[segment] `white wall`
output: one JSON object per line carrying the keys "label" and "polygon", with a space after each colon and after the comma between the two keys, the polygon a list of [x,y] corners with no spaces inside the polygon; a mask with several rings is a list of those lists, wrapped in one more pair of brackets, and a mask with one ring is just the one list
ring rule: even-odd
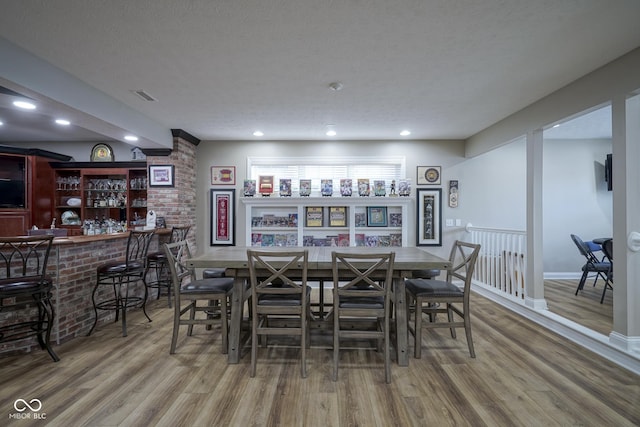
{"label": "white wall", "polygon": [[613,232],[612,203],[612,192],[607,191],[607,186],[604,177],[604,164],[607,153],[611,153],[611,139],[581,140],[545,140],[543,154],[543,216],[544,220],[543,233],[544,269],[546,277],[561,277],[567,274],[576,274],[584,263],[584,258],[580,256],[569,235],[576,234],[584,240],[589,240],[599,237],[611,237]]}
{"label": "white wall", "polygon": [[[248,156],[280,157],[357,156],[406,156],[407,178],[411,178],[415,196],[417,165],[442,165],[443,206],[443,218],[451,218],[447,205],[445,184],[451,179],[459,179],[448,172],[450,167],[464,161],[462,141],[204,141],[197,146],[197,226],[198,230],[197,243],[199,249],[210,246],[209,201],[209,190],[215,187],[211,185],[210,167],[214,165],[219,166],[236,166],[236,199],[240,197],[243,181],[247,177],[246,160]],[[239,246],[245,242],[246,232],[243,227],[245,220],[244,206],[236,200],[236,241]],[[435,253],[447,256],[453,234],[451,230],[443,228],[443,248],[429,248]],[[415,218],[410,218],[409,238],[415,242]]]}

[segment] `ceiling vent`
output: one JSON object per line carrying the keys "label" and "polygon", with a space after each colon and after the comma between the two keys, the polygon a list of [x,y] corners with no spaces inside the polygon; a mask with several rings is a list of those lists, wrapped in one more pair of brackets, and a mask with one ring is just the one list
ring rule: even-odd
{"label": "ceiling vent", "polygon": [[131,92],[133,93],[145,101],[152,102],[154,102],[158,100],[156,99],[145,91],[143,90],[132,90]]}

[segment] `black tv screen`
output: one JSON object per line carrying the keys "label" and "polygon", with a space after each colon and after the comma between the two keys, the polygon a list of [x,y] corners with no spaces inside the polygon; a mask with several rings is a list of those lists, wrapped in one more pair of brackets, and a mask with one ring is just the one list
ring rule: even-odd
{"label": "black tv screen", "polygon": [[20,180],[10,180],[0,179],[0,208],[25,208],[25,190],[24,181]]}
{"label": "black tv screen", "polygon": [[605,162],[605,179],[607,183],[607,187],[608,191],[612,191],[612,154],[607,154]]}

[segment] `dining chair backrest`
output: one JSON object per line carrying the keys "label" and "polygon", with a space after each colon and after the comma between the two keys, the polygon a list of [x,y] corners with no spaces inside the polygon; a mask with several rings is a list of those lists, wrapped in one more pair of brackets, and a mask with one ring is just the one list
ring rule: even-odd
{"label": "dining chair backrest", "polygon": [[603,242],[602,246],[602,250],[605,256],[609,262],[613,262],[613,239],[608,239]]}
{"label": "dining chair backrest", "polygon": [[454,243],[451,249],[449,259],[451,266],[447,270],[446,281],[452,283],[454,279],[464,282],[464,289],[465,299],[469,299],[469,292],[474,270],[481,246],[478,244],[474,244],[457,240]]}
{"label": "dining chair backrest", "polygon": [[587,262],[594,263],[600,262],[590,249],[589,247],[581,238],[574,234],[571,234],[571,238],[574,243],[578,249],[579,253],[586,258]]}
{"label": "dining chair backrest", "polygon": [[194,273],[192,269],[187,266],[186,262],[191,256],[189,247],[186,240],[181,240],[176,242],[164,244],[164,249],[171,276],[174,293],[178,293],[183,282],[186,277],[194,278]]}

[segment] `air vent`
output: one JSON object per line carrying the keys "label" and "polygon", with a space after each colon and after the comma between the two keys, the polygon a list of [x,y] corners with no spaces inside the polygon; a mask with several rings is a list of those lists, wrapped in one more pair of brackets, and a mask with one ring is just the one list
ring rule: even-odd
{"label": "air vent", "polygon": [[145,101],[154,102],[158,100],[156,99],[145,91],[143,90],[132,90],[131,92],[135,94],[139,97]]}

